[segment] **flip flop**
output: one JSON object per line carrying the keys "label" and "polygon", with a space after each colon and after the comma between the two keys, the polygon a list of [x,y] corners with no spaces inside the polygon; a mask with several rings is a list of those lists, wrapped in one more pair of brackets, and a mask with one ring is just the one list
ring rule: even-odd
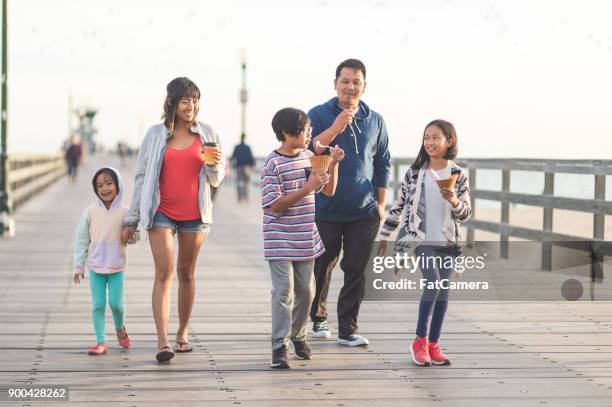
{"label": "flip flop", "polygon": [[172,352],[171,347],[167,345],[160,348],[159,347],[159,351],[156,355],[156,358],[158,362],[166,362],[170,360],[175,356],[174,352]]}
{"label": "flip flop", "polygon": [[175,352],[179,353],[183,353],[192,352],[193,348],[189,341],[185,340],[175,340],[176,344],[174,350]]}

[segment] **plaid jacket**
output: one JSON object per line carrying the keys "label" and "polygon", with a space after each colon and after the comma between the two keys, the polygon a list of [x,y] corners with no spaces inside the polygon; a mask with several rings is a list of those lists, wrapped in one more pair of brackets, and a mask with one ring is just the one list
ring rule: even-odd
{"label": "plaid jacket", "polygon": [[[379,239],[386,240],[400,224],[402,213],[406,213],[402,227],[404,233],[414,240],[425,240],[425,227],[424,223],[426,207],[423,184],[426,169],[413,170],[411,167],[406,173],[401,185],[398,196],[393,203],[381,227],[379,234]],[[464,170],[453,162],[449,161],[451,168],[451,174],[458,174],[455,191],[460,204],[455,208],[449,206],[449,213],[445,220],[444,231],[447,240],[456,243],[460,242],[460,223],[467,221],[472,213],[469,193],[470,189],[467,177]]]}

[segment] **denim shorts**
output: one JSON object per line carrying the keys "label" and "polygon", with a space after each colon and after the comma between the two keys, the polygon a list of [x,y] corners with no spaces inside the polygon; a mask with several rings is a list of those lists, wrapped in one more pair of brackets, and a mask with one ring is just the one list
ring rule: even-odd
{"label": "denim shorts", "polygon": [[154,216],[153,223],[151,228],[168,228],[172,229],[173,233],[180,232],[187,232],[191,233],[204,232],[205,235],[207,235],[209,230],[209,224],[204,223],[199,219],[182,221],[184,220],[174,220],[170,218],[162,212],[156,212]]}

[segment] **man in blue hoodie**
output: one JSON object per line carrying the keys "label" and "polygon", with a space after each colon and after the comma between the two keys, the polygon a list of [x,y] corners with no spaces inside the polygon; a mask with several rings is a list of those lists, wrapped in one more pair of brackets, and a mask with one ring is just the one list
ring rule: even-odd
{"label": "man in blue hoodie", "polygon": [[340,146],[345,152],[345,158],[339,165],[338,185],[333,197],[316,196],[316,223],[327,251],[315,261],[316,292],[311,311],[311,318],[313,322],[313,337],[324,338],[331,337],[327,321],[327,298],[332,271],[343,248],[343,256],[340,265],[344,273],[344,284],[340,292],[337,305],[338,317],[338,343],[347,346],[364,346],[369,343],[367,339],[357,334],[358,330],[357,319],[365,288],[364,270],[386,206],[390,169],[390,159],[387,130],[382,116],[369,108],[361,99],[366,86],[366,68],[360,60],[348,59],[337,66],[334,84],[337,96],[309,111],[308,115],[311,121],[313,138],[311,148],[318,154],[326,153],[326,146]]}

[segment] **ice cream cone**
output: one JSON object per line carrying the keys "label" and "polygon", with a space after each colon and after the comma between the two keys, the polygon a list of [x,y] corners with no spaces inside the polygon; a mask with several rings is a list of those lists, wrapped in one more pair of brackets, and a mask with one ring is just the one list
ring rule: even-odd
{"label": "ice cream cone", "polygon": [[320,172],[325,173],[328,171],[330,163],[331,163],[332,157],[328,155],[318,155],[309,157],[311,164],[313,172]]}
{"label": "ice cream cone", "polygon": [[438,180],[436,181],[439,187],[444,189],[453,190],[458,177],[458,174],[452,174],[449,178]]}

